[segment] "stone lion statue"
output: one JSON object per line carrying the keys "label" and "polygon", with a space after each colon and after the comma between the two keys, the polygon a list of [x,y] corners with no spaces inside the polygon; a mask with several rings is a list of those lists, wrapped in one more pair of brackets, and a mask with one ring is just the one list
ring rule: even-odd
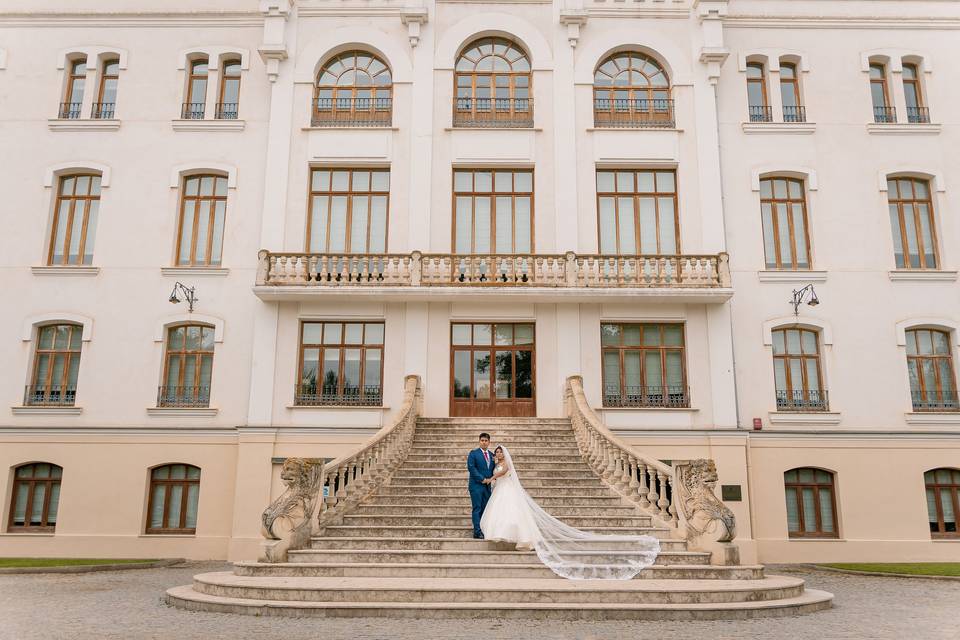
{"label": "stone lion statue", "polygon": [[280,477],[287,489],[266,508],[262,515],[262,533],[265,538],[277,540],[282,536],[274,527],[279,520],[291,521],[294,530],[310,526],[311,515],[318,499],[319,485],[323,464],[319,459],[289,458],[283,464]]}
{"label": "stone lion statue", "polygon": [[697,459],[684,463],[677,463],[678,490],[678,505],[686,520],[689,540],[708,534],[718,542],[731,542],[736,536],[735,516],[732,511],[717,498],[714,491],[718,478],[715,462],[709,459]]}

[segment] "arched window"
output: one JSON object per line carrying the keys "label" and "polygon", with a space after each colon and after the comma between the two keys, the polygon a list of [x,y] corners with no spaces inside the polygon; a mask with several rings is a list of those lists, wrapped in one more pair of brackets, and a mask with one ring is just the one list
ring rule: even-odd
{"label": "arched window", "polygon": [[933,204],[929,180],[920,178],[904,177],[889,177],[887,183],[888,205],[894,244],[896,268],[901,269],[938,269],[937,236],[933,213]]}
{"label": "arched window", "polygon": [[92,119],[114,119],[120,64],[119,59],[112,58],[103,60],[101,69],[97,102],[92,105]]}
{"label": "arched window", "polygon": [[146,530],[146,534],[194,534],[196,529],[201,468],[186,464],[171,464],[154,468],[151,473],[149,499]]}
{"label": "arched window", "polygon": [[32,379],[26,390],[24,404],[28,406],[74,406],[81,353],[82,326],[70,324],[53,324],[37,327]]}
{"label": "arched window", "polygon": [[956,469],[941,468],[928,471],[924,474],[929,525],[931,534],[933,538],[954,538],[960,536],[957,526],[957,516],[960,511],[960,470]]}
{"label": "arched window", "polygon": [[23,532],[50,532],[54,531],[57,520],[62,470],[59,466],[47,463],[30,463],[15,468],[8,531],[12,533]]}
{"label": "arched window", "polygon": [[879,62],[874,62],[869,65],[869,71],[871,95],[874,115],[874,121],[877,123],[896,123],[896,112],[895,107],[890,106],[890,101],[887,81],[886,66]]}
{"label": "arched window", "polygon": [[63,101],[60,106],[59,115],[60,119],[80,119],[87,72],[86,63],[87,58],[83,57],[69,61],[69,72],[66,82]]}
{"label": "arched window", "polygon": [[814,468],[799,468],[784,472],[785,493],[789,538],[838,538],[836,522],[836,500],[834,484],[834,474],[828,471]]}
{"label": "arched window", "polygon": [[799,179],[780,177],[769,177],[760,180],[761,213],[765,255],[765,265],[767,269],[797,270],[810,268],[810,252],[804,188],[804,182]]}
{"label": "arched window", "polygon": [[670,81],[662,66],[651,57],[637,52],[622,52],[611,55],[600,64],[595,73],[594,84],[594,103],[595,127],[670,127],[674,126],[673,106],[670,97]]}
{"label": "arched window", "polygon": [[746,67],[749,118],[750,122],[772,122],[772,110],[768,103],[766,83],[766,72],[765,65],[760,62],[749,62]]}
{"label": "arched window", "polygon": [[371,53],[363,51],[348,51],[332,58],[320,70],[315,88],[313,122],[314,126],[344,125],[349,126],[390,126],[392,119],[392,74],[386,63]]}
{"label": "arched window", "polygon": [[212,365],[214,353],[214,327],[205,325],[187,324],[168,328],[165,351],[163,383],[158,394],[158,407],[205,407],[209,405]]}
{"label": "arched window", "polygon": [[227,176],[202,174],[186,176],[183,180],[181,200],[181,211],[177,246],[176,261],[177,266],[219,266],[221,262],[227,195]]}
{"label": "arched window", "polygon": [[810,329],[798,328],[780,328],[772,331],[772,336],[777,409],[781,411],[825,411],[829,409],[827,391],[823,388],[818,332]]}
{"label": "arched window", "polygon": [[215,119],[238,119],[239,96],[241,77],[241,61],[237,59],[231,59],[223,61],[220,77],[220,85],[215,115]]}
{"label": "arched window", "polygon": [[791,62],[781,62],[779,73],[784,122],[806,122],[805,109],[801,101],[798,72],[797,65]]}
{"label": "arched window", "polygon": [[474,41],[463,50],[456,62],[455,79],[454,126],[471,127],[531,127],[533,123],[533,107],[531,95],[531,66],[526,53],[516,44],[506,39],[497,37],[488,37]]}
{"label": "arched window", "polygon": [[908,369],[912,402],[914,411],[960,411],[956,386],[952,352],[949,332],[935,329],[910,329],[905,332]]}
{"label": "arched window", "polygon": [[907,119],[909,123],[929,123],[929,110],[924,104],[920,75],[918,65],[914,63],[903,63],[902,68],[902,78],[906,103]]}
{"label": "arched window", "polygon": [[181,115],[182,119],[204,119],[209,66],[208,57],[193,58],[188,63],[189,70],[184,101]]}
{"label": "arched window", "polygon": [[48,265],[65,266],[91,265],[101,190],[101,176],[97,174],[80,173],[59,176],[58,187],[51,228],[51,238],[48,251]]}

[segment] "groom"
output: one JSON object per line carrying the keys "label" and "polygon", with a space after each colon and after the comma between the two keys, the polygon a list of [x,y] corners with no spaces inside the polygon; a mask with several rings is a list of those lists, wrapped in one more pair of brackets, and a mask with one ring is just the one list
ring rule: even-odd
{"label": "groom", "polygon": [[469,482],[468,487],[472,505],[473,539],[484,539],[480,526],[480,521],[487,503],[491,494],[491,478],[494,473],[494,466],[493,455],[488,449],[490,442],[490,435],[482,432],[479,437],[479,448],[473,450],[468,454],[467,465],[469,476]]}

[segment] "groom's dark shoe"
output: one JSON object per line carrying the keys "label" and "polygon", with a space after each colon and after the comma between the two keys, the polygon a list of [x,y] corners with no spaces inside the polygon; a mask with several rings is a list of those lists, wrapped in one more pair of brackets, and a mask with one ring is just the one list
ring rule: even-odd
{"label": "groom's dark shoe", "polygon": [[476,532],[473,534],[473,538],[476,539],[482,540],[484,539],[484,535],[481,533],[476,533]]}

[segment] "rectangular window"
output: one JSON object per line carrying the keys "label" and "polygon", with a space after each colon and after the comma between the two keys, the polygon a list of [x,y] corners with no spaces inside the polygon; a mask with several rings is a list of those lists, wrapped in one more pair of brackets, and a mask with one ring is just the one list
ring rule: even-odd
{"label": "rectangular window", "polygon": [[351,254],[376,254],[385,252],[387,244],[390,174],[389,169],[340,169],[314,168],[311,174],[310,208],[307,226],[307,250],[312,253]]}
{"label": "rectangular window", "polygon": [[295,395],[295,404],[302,406],[324,405],[345,406],[378,406],[382,404],[382,387],[384,336],[384,322],[302,322],[301,327],[299,380]]}
{"label": "rectangular window", "polygon": [[809,236],[807,227],[804,185],[801,180],[785,178],[767,178],[760,181],[761,208],[766,268],[790,270],[810,269],[810,257]]}
{"label": "rectangular window", "polygon": [[603,405],[609,407],[689,407],[689,399],[686,385],[684,328],[682,324],[601,324],[602,369],[603,383]]}
{"label": "rectangular window", "polygon": [[173,464],[155,468],[151,474],[150,489],[146,530],[146,534],[175,534],[190,535],[196,533],[200,476],[201,470],[195,466],[183,464]]}
{"label": "rectangular window", "polygon": [[798,328],[778,329],[772,331],[777,411],[827,411],[829,407],[827,393],[822,384],[818,333],[812,330]]}
{"label": "rectangular window", "polygon": [[833,474],[819,469],[802,468],[788,471],[784,473],[786,508],[789,537],[838,538],[836,522],[836,503],[834,489]]}
{"label": "rectangular window", "polygon": [[954,469],[943,468],[925,472],[925,484],[929,525],[932,538],[956,538],[960,535],[957,524],[957,518],[960,513],[960,470]]}
{"label": "rectangular window", "polygon": [[25,404],[29,406],[73,406],[75,402],[79,366],[81,353],[82,327],[77,325],[62,324],[38,327],[32,381],[25,395]]}
{"label": "rectangular window", "polygon": [[533,250],[533,170],[489,169],[461,170],[454,170],[454,188],[453,251],[457,254],[530,254]]}
{"label": "rectangular window", "polygon": [[181,211],[176,264],[180,266],[192,265],[217,266],[221,264],[227,196],[227,177],[212,175],[196,175],[184,178],[181,200]]}
{"label": "rectangular window", "polygon": [[33,463],[20,466],[15,469],[8,531],[12,533],[29,532],[53,532],[56,526],[62,474],[62,467],[47,463]]}
{"label": "rectangular window", "polygon": [[932,329],[913,329],[905,332],[908,369],[912,401],[914,411],[959,411],[960,407],[956,387],[950,333]]}
{"label": "rectangular window", "polygon": [[938,269],[937,239],[933,213],[933,206],[929,182],[921,179],[902,177],[888,179],[888,205],[894,244],[896,268],[901,269]]}
{"label": "rectangular window", "polygon": [[599,243],[600,253],[606,255],[674,255],[679,252],[680,242],[679,221],[677,205],[676,172],[672,170],[643,170],[623,169],[619,170],[598,170],[596,176],[597,184]]}
{"label": "rectangular window", "polygon": [[60,177],[52,224],[52,232],[48,255],[48,265],[91,265],[101,189],[101,177],[97,175],[67,175]]}
{"label": "rectangular window", "polygon": [[208,407],[209,403],[214,347],[214,327],[200,325],[180,325],[168,329],[167,336],[163,384],[158,392],[158,407]]}

